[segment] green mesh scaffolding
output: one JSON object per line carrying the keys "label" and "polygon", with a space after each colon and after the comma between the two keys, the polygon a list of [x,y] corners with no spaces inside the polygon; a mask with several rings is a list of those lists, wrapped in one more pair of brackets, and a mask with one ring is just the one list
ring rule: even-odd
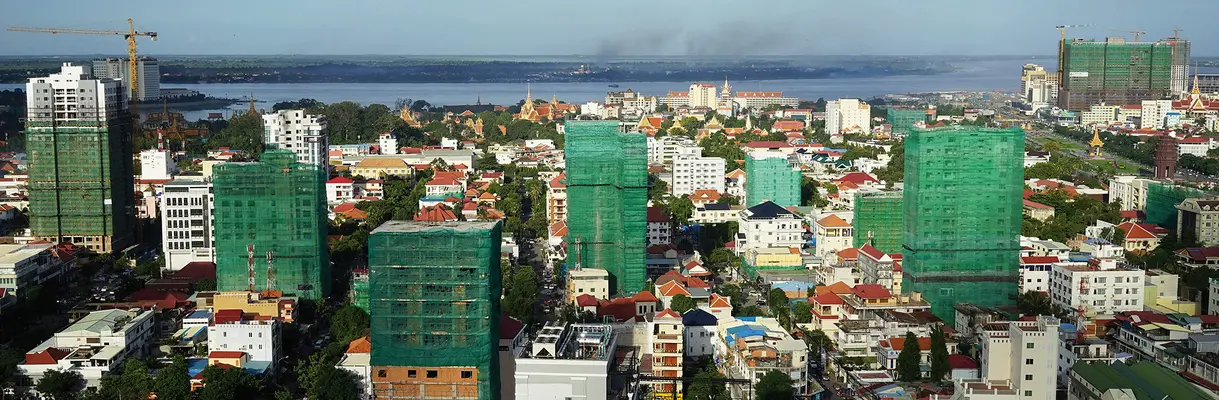
{"label": "green mesh scaffolding", "polygon": [[133,163],[129,116],[122,114],[113,119],[90,121],[26,121],[26,143],[29,166],[28,182],[30,225],[33,235],[41,237],[64,237],[93,236],[110,237],[112,245],[104,251],[120,250],[132,240],[132,228],[135,224],[133,202]]}
{"label": "green mesh scaffolding", "polygon": [[855,217],[853,223],[853,246],[860,247],[870,240],[873,247],[887,254],[900,253],[902,248],[903,210],[902,205],[903,193],[899,191],[886,191],[882,192],[856,192],[854,200]]}
{"label": "green mesh scaffolding", "polygon": [[611,293],[634,293],[644,288],[646,277],[645,257],[647,194],[648,187],[646,138],[642,133],[620,133],[617,121],[571,121],[566,123],[566,139],[565,146],[567,193],[569,203],[567,246],[570,264],[578,263],[581,267],[603,269],[609,271]]}
{"label": "green mesh scaffolding", "polygon": [[903,109],[889,108],[887,111],[886,121],[890,124],[893,133],[903,134],[907,134],[913,129],[915,123],[925,121],[926,113],[924,110],[916,109]]}
{"label": "green mesh scaffolding", "polygon": [[1063,86],[1059,104],[1070,110],[1084,110],[1095,104],[1123,105],[1138,104],[1145,99],[1159,99],[1178,94],[1172,92],[1173,69],[1175,48],[1172,42],[1113,43],[1105,41],[1067,39],[1063,51]]}
{"label": "green mesh scaffolding", "polygon": [[371,365],[376,366],[477,367],[479,399],[498,399],[500,390],[499,373],[499,345],[501,280],[500,259],[501,226],[499,222],[441,222],[389,221],[374,230],[369,237],[369,264]]}
{"label": "green mesh scaffolding", "polygon": [[801,206],[801,171],[797,168],[793,168],[788,161],[787,157],[780,153],[754,152],[746,155],[745,162],[746,182],[746,207],[751,207],[769,200],[782,207]]}
{"label": "green mesh scaffolding", "polygon": [[932,312],[945,321],[954,321],[954,304],[965,302],[986,306],[1010,305],[1017,293],[1019,242],[1022,219],[1023,164],[1024,132],[1020,128],[994,129],[963,126],[912,131],[905,141],[905,180],[903,200],[903,268],[906,291],[919,291],[932,303]]}
{"label": "green mesh scaffolding", "polygon": [[[274,149],[262,153],[260,163],[223,163],[214,167],[213,187],[215,208],[214,213],[216,240],[217,288],[223,291],[247,290],[249,286],[249,261],[247,245],[254,244],[254,285],[256,290],[275,289],[307,299],[320,299],[330,294],[331,278],[326,239],[327,217],[325,212],[324,171],[316,165],[298,163],[294,152]],[[268,250],[272,253],[272,263],[275,279],[273,288],[267,280],[268,264],[266,259]]]}
{"label": "green mesh scaffolding", "polygon": [[353,277],[351,285],[351,304],[364,310],[367,312],[370,311],[369,298],[369,283],[368,276],[367,275],[360,277]]}
{"label": "green mesh scaffolding", "polygon": [[1192,197],[1202,197],[1209,194],[1204,191],[1191,187],[1162,182],[1148,184],[1147,199],[1145,213],[1145,222],[1155,224],[1174,231],[1177,226],[1178,218],[1177,206],[1186,199]]}

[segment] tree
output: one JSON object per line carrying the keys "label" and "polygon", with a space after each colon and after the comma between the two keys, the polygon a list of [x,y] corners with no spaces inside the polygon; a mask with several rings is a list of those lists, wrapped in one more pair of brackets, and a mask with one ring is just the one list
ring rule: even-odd
{"label": "tree", "polygon": [[772,311],[779,309],[784,309],[788,308],[788,299],[785,292],[781,289],[777,288],[772,288],[767,294],[767,304]]}
{"label": "tree", "polygon": [[812,322],[812,307],[810,303],[806,301],[795,302],[793,306],[792,316],[795,322],[799,324],[806,324]]}
{"label": "tree", "polygon": [[208,138],[207,145],[209,149],[216,149],[220,147],[226,147],[243,151],[251,158],[257,157],[264,150],[263,133],[263,122],[260,115],[247,113],[235,117],[229,120],[227,126],[215,134]]}
{"label": "tree", "polygon": [[770,370],[760,379],[755,387],[756,400],[788,400],[792,399],[794,395],[794,391],[790,377],[784,372],[777,370]]}
{"label": "tree", "polygon": [[1045,293],[1031,290],[1019,295],[1016,302],[1021,314],[1026,316],[1049,315],[1054,315],[1052,303]]}
{"label": "tree", "polygon": [[[810,344],[812,349],[823,349],[827,352],[833,350],[833,341],[822,330],[819,329],[805,332],[805,341]],[[815,354],[810,356],[816,356]]]}
{"label": "tree", "polygon": [[203,278],[196,282],[195,287],[195,291],[216,291],[216,280],[212,278]]}
{"label": "tree", "polygon": [[536,301],[539,289],[536,272],[530,266],[516,267],[512,274],[511,286],[503,302],[503,310],[510,316],[528,324],[534,318],[533,307]]}
{"label": "tree", "polygon": [[18,370],[17,365],[24,361],[24,352],[8,346],[0,346],[0,389],[11,387],[16,383],[15,377]]}
{"label": "tree", "polygon": [[951,371],[951,367],[949,363],[949,353],[946,342],[945,333],[942,325],[937,325],[932,333],[931,344],[931,376],[934,381],[942,381]]}
{"label": "tree", "polygon": [[369,314],[359,307],[349,304],[338,310],[331,319],[330,332],[338,343],[348,343],[367,334],[370,327],[370,323]]}
{"label": "tree", "polygon": [[679,314],[683,314],[695,307],[695,303],[693,299],[683,294],[679,294],[671,298],[669,308],[671,309]]}
{"label": "tree", "polygon": [[75,371],[68,371],[53,369],[47,371],[41,379],[36,384],[35,389],[45,397],[51,400],[70,400],[75,398],[78,391],[85,386],[85,382],[81,374]]}
{"label": "tree", "polygon": [[920,376],[921,349],[916,335],[912,332],[907,332],[904,342],[904,345],[898,356],[897,363],[898,380],[904,382],[913,382],[919,380]]}
{"label": "tree", "polygon": [[262,389],[262,382],[256,377],[246,373],[243,369],[217,365],[209,365],[203,371],[203,382],[205,386],[198,391],[198,399],[203,400],[233,400],[258,398]]}
{"label": "tree", "polygon": [[317,376],[317,380],[308,393],[308,398],[312,400],[351,399],[358,399],[361,391],[357,376],[348,370],[338,368],[333,365],[328,365],[323,368]]}
{"label": "tree", "polygon": [[338,361],[337,359],[332,359],[324,352],[315,352],[310,354],[308,358],[297,363],[294,369],[299,386],[308,393],[313,391],[315,385],[319,382],[324,369]]}
{"label": "tree", "polygon": [[168,365],[158,371],[153,384],[153,390],[156,394],[157,400],[185,400],[190,399],[191,392],[187,365],[184,358],[178,356]]}
{"label": "tree", "polygon": [[685,225],[689,223],[689,219],[692,215],[694,208],[694,206],[688,197],[683,196],[676,198],[672,198],[667,202],[665,208],[667,212],[672,218],[674,223],[681,225]]}
{"label": "tree", "polygon": [[153,388],[154,379],[150,372],[149,367],[145,362],[137,358],[128,358],[124,363],[122,372],[118,379],[118,388],[119,398],[142,399],[148,398],[148,394]]}
{"label": "tree", "polygon": [[725,377],[712,363],[708,362],[694,377],[686,391],[686,398],[692,400],[730,400],[730,396],[725,384],[721,382],[713,382],[714,379],[724,379]]}

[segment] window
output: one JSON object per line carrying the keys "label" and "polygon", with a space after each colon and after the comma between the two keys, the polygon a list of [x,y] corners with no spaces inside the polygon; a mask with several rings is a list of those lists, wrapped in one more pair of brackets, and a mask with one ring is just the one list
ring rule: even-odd
{"label": "window", "polygon": [[426,377],[429,378],[437,378],[438,376],[438,371],[436,370],[427,370],[426,373]]}
{"label": "window", "polygon": [[1034,343],[1027,343],[1026,345],[1026,349],[1033,349],[1034,347]]}
{"label": "window", "polygon": [[417,371],[415,370],[408,370],[408,378],[416,378],[417,376]]}
{"label": "window", "polygon": [[1029,381],[1033,380],[1033,375],[1029,374],[1026,374],[1024,380]]}
{"label": "window", "polygon": [[[378,377],[383,378],[387,377],[387,370],[383,369],[379,369],[381,370],[378,370]],[[412,373],[415,371],[411,371]]]}
{"label": "window", "polygon": [[1025,360],[1025,365],[1032,365],[1034,364],[1034,360],[1030,358]]}
{"label": "window", "polygon": [[471,379],[473,375],[473,371],[464,370],[466,371],[461,371],[461,378],[464,379]]}

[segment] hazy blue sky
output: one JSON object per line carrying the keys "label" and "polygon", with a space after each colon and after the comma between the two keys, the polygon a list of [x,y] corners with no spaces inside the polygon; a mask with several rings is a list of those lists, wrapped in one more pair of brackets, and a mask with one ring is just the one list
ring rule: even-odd
{"label": "hazy blue sky", "polygon": [[[1176,0],[1159,3],[1136,0],[617,0],[607,2],[519,0],[156,0],[5,0],[0,25],[94,29],[125,29],[127,16],[135,19],[138,30],[157,31],[162,37],[156,42],[142,42],[140,49],[143,54],[397,54],[417,55],[456,54],[564,55],[577,54],[755,55],[760,54],[993,54],[1054,55],[1058,24],[1097,24],[1067,32],[1090,38],[1122,34],[1109,29],[1149,31],[1148,39],[1171,36],[1173,27],[1183,28],[1182,37],[1194,39],[1193,55],[1219,55],[1219,25],[1195,16],[1219,14],[1219,0]],[[0,55],[121,53],[126,49],[119,38],[100,36],[0,32]]]}

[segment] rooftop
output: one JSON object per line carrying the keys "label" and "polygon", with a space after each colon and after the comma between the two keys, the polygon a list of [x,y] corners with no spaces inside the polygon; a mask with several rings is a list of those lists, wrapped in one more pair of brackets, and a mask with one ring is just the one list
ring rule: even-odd
{"label": "rooftop", "polygon": [[460,222],[456,221],[442,222],[422,222],[396,220],[385,222],[370,233],[399,233],[416,232],[447,231],[470,232],[492,230],[498,223],[498,221],[477,221],[473,222],[467,221]]}

